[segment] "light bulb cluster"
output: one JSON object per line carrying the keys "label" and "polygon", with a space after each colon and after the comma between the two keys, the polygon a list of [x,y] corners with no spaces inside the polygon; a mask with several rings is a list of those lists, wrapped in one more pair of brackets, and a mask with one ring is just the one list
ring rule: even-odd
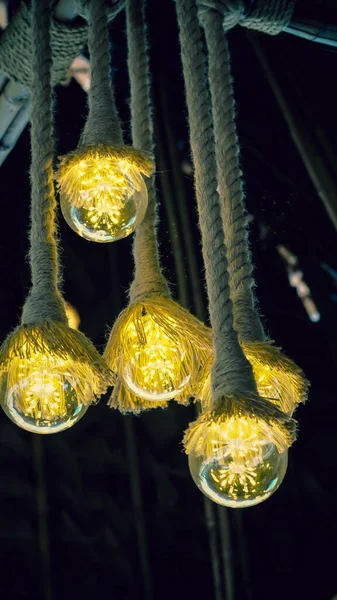
{"label": "light bulb cluster", "polygon": [[147,189],[142,174],[149,176],[153,169],[153,162],[147,154],[137,152],[133,148],[104,146],[98,145],[82,149],[68,155],[61,160],[58,176],[61,206],[62,213],[69,226],[78,234],[88,240],[103,243],[119,240],[131,234],[144,217],[147,209]]}

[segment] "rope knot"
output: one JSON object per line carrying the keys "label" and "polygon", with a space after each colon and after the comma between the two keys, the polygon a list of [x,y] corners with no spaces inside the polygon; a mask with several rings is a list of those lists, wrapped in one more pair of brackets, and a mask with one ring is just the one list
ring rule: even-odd
{"label": "rope knot", "polygon": [[211,12],[219,13],[223,19],[223,27],[226,32],[239,24],[250,29],[254,29],[272,35],[277,35],[288,25],[292,17],[294,6],[294,0],[197,0],[199,17],[202,24],[205,16]]}
{"label": "rope knot", "polygon": [[228,31],[240,23],[244,19],[246,12],[245,0],[197,0],[198,8],[198,13],[201,23],[203,23],[203,18],[205,14],[210,12],[210,11],[219,13],[223,19],[223,27],[225,31]]}

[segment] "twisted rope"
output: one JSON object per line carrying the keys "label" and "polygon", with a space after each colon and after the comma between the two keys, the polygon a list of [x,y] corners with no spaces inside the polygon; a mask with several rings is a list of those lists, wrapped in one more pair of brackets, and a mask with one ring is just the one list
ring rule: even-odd
{"label": "twisted rope", "polygon": [[57,321],[67,322],[63,301],[58,288],[59,276],[55,216],[56,201],[54,191],[52,165],[53,151],[51,71],[52,62],[50,40],[50,21],[51,13],[50,0],[32,0],[32,38],[33,42],[32,57],[32,84],[31,101],[32,105],[31,126],[31,212],[30,251],[29,255],[32,281],[32,288],[24,306],[22,318],[22,324],[38,323],[50,319]]}
{"label": "twisted rope", "polygon": [[293,0],[248,0],[209,0],[198,0],[199,14],[207,13],[211,10],[217,12],[222,17],[222,26],[226,32],[238,24],[250,29],[254,29],[272,35],[276,35],[285,29],[291,20],[295,4]]}
{"label": "twisted rope", "polygon": [[[152,115],[151,88],[146,24],[144,15],[146,1],[134,0],[126,0],[126,12],[128,51],[128,65],[131,93],[132,138],[134,147],[153,153],[154,148]],[[135,277],[130,289],[130,299],[132,304],[141,298],[159,296],[170,296],[167,283],[161,272],[158,244],[156,232],[157,220],[157,209],[155,179],[154,175],[146,181],[148,195],[148,206],[146,216],[137,228],[134,237],[133,252],[135,267]]]}
{"label": "twisted rope", "polygon": [[[22,2],[11,23],[2,34],[0,40],[0,70],[8,77],[26,86],[31,88],[33,75],[32,64],[32,14],[27,5]],[[87,24],[70,25],[51,20],[50,34],[51,38],[51,49],[53,58],[52,73],[52,84],[62,83],[66,81],[66,72],[74,58],[82,51],[87,39]]]}
{"label": "twisted rope", "polygon": [[[0,70],[8,77],[28,87],[32,86],[32,46],[31,42],[32,20],[32,15],[28,6],[22,2],[6,30],[1,34],[0,43]],[[88,33],[87,24],[62,23],[52,19],[50,30],[53,62],[52,67],[52,85],[67,83],[67,70],[76,56],[81,52],[87,41]],[[108,17],[110,21],[124,8],[124,0],[116,0],[108,9]],[[82,9],[79,13],[85,16],[87,12]]]}
{"label": "twisted rope", "polygon": [[98,143],[103,144],[119,146],[123,145],[122,132],[117,111],[110,75],[110,56],[107,9],[105,0],[90,0],[88,7],[88,42],[91,66],[91,84],[89,92],[89,115],[81,137],[80,146],[93,145]]}
{"label": "twisted rope", "polygon": [[256,388],[251,366],[240,347],[237,334],[233,328],[232,304],[230,294],[227,258],[217,185],[217,179],[212,122],[210,111],[210,101],[206,83],[205,70],[205,59],[195,0],[177,0],[176,4],[180,36],[181,52],[190,129],[190,141],[195,171],[195,183],[202,240],[202,249],[205,266],[209,303],[210,321],[213,329],[215,358],[212,374],[213,398],[223,394],[230,394],[242,390],[255,392]]}
{"label": "twisted rope", "polygon": [[248,223],[244,203],[244,195],[242,181],[242,174],[239,162],[239,144],[236,130],[235,117],[235,106],[230,68],[230,58],[228,44],[223,31],[222,17],[218,11],[210,10],[201,14],[201,21],[205,31],[208,51],[208,74],[211,94],[215,141],[215,147],[218,177],[218,184],[226,242],[229,274],[230,278],[231,298],[233,303],[234,325],[241,341],[263,341],[265,337],[261,321],[255,306],[253,268],[248,243]]}

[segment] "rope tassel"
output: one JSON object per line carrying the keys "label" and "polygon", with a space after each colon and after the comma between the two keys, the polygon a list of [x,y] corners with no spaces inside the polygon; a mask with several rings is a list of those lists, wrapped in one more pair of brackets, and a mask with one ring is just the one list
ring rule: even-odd
{"label": "rope tassel", "polygon": [[115,241],[130,235],[144,218],[147,207],[147,191],[143,177],[149,177],[153,171],[154,166],[151,154],[123,145],[123,138],[110,79],[110,60],[107,9],[105,0],[90,0],[88,10],[88,38],[91,66],[91,85],[89,91],[89,114],[77,150],[62,158],[57,177],[60,195],[62,213],[69,226],[78,234],[88,240],[102,243]]}
{"label": "rope tassel", "polygon": [[32,287],[24,306],[20,325],[8,337],[0,348],[0,369],[1,405],[8,416],[20,427],[36,433],[54,433],[70,427],[83,416],[89,404],[103,393],[112,382],[112,375],[106,364],[92,344],[82,333],[69,328],[65,309],[65,303],[59,290],[59,272],[58,249],[56,239],[55,210],[56,205],[52,175],[53,142],[52,138],[51,87],[50,12],[51,8],[49,0],[34,0],[32,4],[32,37],[34,41],[32,70],[33,74],[31,99],[32,105],[31,130],[31,204],[30,259]]}
{"label": "rope tassel", "polygon": [[190,140],[195,173],[195,183],[209,302],[209,311],[213,334],[214,360],[211,375],[211,406],[189,427],[184,439],[185,448],[189,456],[191,474],[203,493],[218,503],[229,506],[247,506],[259,503],[271,495],[282,482],[287,466],[287,449],[296,437],[296,423],[274,404],[259,396],[252,367],[240,345],[237,333],[233,326],[233,308],[230,291],[227,255],[218,190],[217,171],[209,97],[205,75],[206,67],[201,33],[195,0],[177,0],[176,4],[180,36],[181,53],[190,129]]}
{"label": "rope tassel", "polygon": [[[115,374],[115,385],[109,405],[123,412],[138,413],[150,408],[166,407],[169,400],[173,399],[182,404],[188,403],[208,355],[209,337],[207,328],[188,312],[171,299],[167,282],[162,273],[160,262],[156,230],[157,220],[157,207],[154,175],[147,181],[148,197],[149,201],[146,216],[135,232],[133,252],[136,273],[130,288],[130,305],[120,315],[113,326],[104,356],[108,364]],[[134,0],[126,0],[128,51],[128,62],[131,90],[132,135],[134,145],[152,154],[153,150],[153,139],[147,40],[144,18],[144,3]]]}

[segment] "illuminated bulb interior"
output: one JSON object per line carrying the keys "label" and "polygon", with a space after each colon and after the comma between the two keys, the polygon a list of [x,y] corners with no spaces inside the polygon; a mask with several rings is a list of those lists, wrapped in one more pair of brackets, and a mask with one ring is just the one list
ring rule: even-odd
{"label": "illuminated bulb interior", "polygon": [[[194,367],[191,355],[187,350],[183,339],[177,335],[177,339],[152,318],[149,314],[144,314],[141,318],[141,335],[139,331],[139,323],[130,320],[124,333],[123,344],[124,348],[122,374],[125,385],[140,398],[157,401],[172,399],[183,391],[189,383],[191,378],[191,372]],[[174,320],[172,319],[172,330],[174,333]]]}
{"label": "illuminated bulb interior", "polygon": [[112,242],[123,238],[131,234],[144,217],[147,207],[147,189],[143,178],[136,167],[124,160],[100,156],[97,153],[74,163],[62,178],[60,189],[61,207],[64,218],[72,229],[87,240],[99,242]]}
{"label": "illuminated bulb interior", "polygon": [[53,357],[48,357],[42,354],[37,354],[30,358],[13,358],[8,373],[3,376],[2,405],[5,412],[14,423],[22,428],[34,433],[47,434],[59,432],[70,427],[75,423],[85,414],[90,398],[90,389],[87,390],[88,404],[78,400],[78,383],[67,371],[67,362]]}
{"label": "illuminated bulb interior", "polygon": [[292,413],[294,409],[294,404],[293,399],[289,395],[290,390],[284,389],[278,376],[277,377],[277,372],[268,365],[263,365],[253,360],[255,359],[247,354],[247,358],[251,362],[256,383],[259,394],[262,397],[268,399],[286,413]]}
{"label": "illuminated bulb interior", "polygon": [[269,440],[267,434],[265,438],[257,421],[251,418],[233,417],[219,424],[214,423],[209,427],[207,449],[204,455],[192,451],[189,455],[189,467],[193,480],[202,492],[210,499],[218,504],[234,508],[241,508],[256,505],[270,497],[277,489],[283,480],[287,467],[287,452],[280,453],[274,443]]}

